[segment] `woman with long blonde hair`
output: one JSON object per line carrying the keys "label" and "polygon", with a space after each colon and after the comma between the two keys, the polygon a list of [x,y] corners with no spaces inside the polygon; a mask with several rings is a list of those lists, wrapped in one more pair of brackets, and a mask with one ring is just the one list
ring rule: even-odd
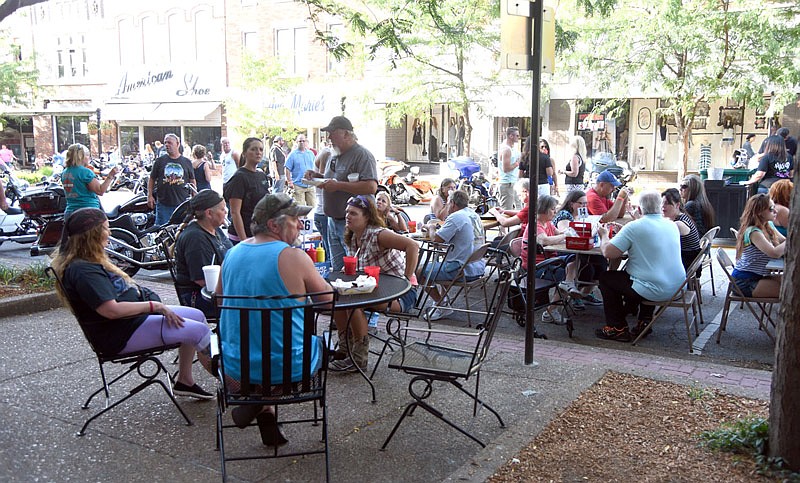
{"label": "woman with long blonde hair", "polygon": [[83,208],[75,211],[65,223],[63,239],[52,262],[52,266],[61,281],[57,286],[57,295],[74,313],[87,339],[97,353],[109,356],[130,353],[170,344],[180,343],[179,356],[179,371],[173,390],[175,394],[211,400],[213,396],[195,383],[192,374],[192,363],[196,351],[208,351],[210,332],[202,311],[189,307],[168,306],[155,299],[143,296],[144,291],[108,259],[105,250],[109,237],[108,221],[104,212],[95,208]]}
{"label": "woman with long blonde hair", "polygon": [[396,232],[404,232],[408,231],[408,226],[404,215],[406,216],[402,209],[396,207],[392,204],[390,195],[384,191],[380,191],[375,195],[376,201],[376,206],[378,213],[383,219],[387,227]]}
{"label": "woman with long blonde hair", "polygon": [[782,257],[785,252],[785,237],[776,230],[774,224],[776,210],[774,204],[766,193],[759,193],[748,200],[740,219],[740,227],[736,242],[736,256],[737,260],[732,274],[737,285],[742,291],[745,296],[764,297],[777,297],[780,290],[780,277],[773,276],[766,267],[770,259]]}
{"label": "woman with long blonde hair", "polygon": [[585,162],[587,155],[585,140],[579,136],[573,136],[570,140],[569,145],[572,150],[572,155],[564,170],[560,170],[559,173],[565,175],[565,181],[568,191],[581,190],[584,188]]}
{"label": "woman with long blonde hair", "polygon": [[79,142],[68,147],[66,154],[65,168],[62,173],[62,183],[65,193],[66,201],[65,218],[78,209],[88,207],[101,208],[99,197],[105,193],[117,174],[117,167],[112,168],[103,182],[99,182],[94,172],[88,168],[90,155],[88,148]]}

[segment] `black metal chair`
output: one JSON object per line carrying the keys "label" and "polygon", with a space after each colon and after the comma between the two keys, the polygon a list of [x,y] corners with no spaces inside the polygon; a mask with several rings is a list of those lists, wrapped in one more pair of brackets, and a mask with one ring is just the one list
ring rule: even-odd
{"label": "black metal chair", "polygon": [[[485,243],[473,251],[464,264],[452,280],[442,282],[443,292],[443,300],[447,299],[450,292],[454,287],[458,288],[454,296],[450,300],[450,305],[446,308],[459,312],[463,312],[467,314],[468,326],[472,327],[470,314],[474,312],[470,305],[469,293],[474,289],[480,288],[483,292],[485,300],[489,298],[486,289],[486,284],[489,279],[485,272],[478,277],[468,278],[465,273],[466,267],[473,263],[480,261],[485,257],[490,247],[490,243]],[[466,309],[452,307],[462,292],[463,292]],[[431,313],[440,306],[435,304],[429,308],[429,313]],[[487,301],[487,312],[488,310],[488,300]]]}
{"label": "black metal chair", "polygon": [[[322,341],[326,338],[315,338],[316,332],[315,312],[321,309],[331,310],[335,308],[336,293],[331,291],[311,294],[280,296],[247,296],[225,295],[217,296],[224,320],[227,312],[237,312],[240,320],[221,324],[216,354],[212,355],[212,367],[216,367],[218,379],[216,444],[220,454],[223,481],[227,478],[226,465],[228,461],[281,458],[317,454],[325,454],[326,481],[330,481],[326,388],[329,346]],[[321,448],[281,452],[277,446],[270,452],[261,451],[256,454],[229,456],[225,450],[225,430],[237,425],[223,423],[224,414],[229,406],[254,406],[276,406],[275,415],[279,424],[311,423],[315,426],[321,425]],[[261,357],[260,368],[262,375],[271,374],[271,385],[252,378],[251,347],[271,347],[274,340],[280,340],[283,349],[280,355],[282,368],[278,374],[273,370],[273,357]],[[226,372],[223,342],[231,332],[238,334],[241,353],[239,361],[241,375],[237,381]],[[309,403],[314,407],[310,416],[282,419],[278,407]],[[320,368],[312,367],[313,344],[320,344]],[[298,337],[302,342],[302,356],[299,362],[294,360],[297,348],[294,342]],[[314,296],[333,296],[333,302],[314,302]],[[252,333],[255,324],[260,324],[260,338],[254,341]],[[293,320],[298,310],[302,315],[302,327],[297,327]],[[266,304],[283,303],[289,301],[288,307],[279,306],[267,307]]]}
{"label": "black metal chair", "polygon": [[[487,300],[487,309],[484,313],[484,321],[473,330],[444,330],[425,328],[404,327],[398,324],[394,328],[393,332],[395,339],[400,345],[400,349],[393,354],[389,364],[390,368],[400,370],[412,376],[408,389],[413,401],[408,404],[381,448],[385,450],[390,441],[406,417],[413,414],[417,408],[421,408],[484,447],[484,443],[465,429],[444,416],[442,412],[435,408],[426,401],[432,394],[435,382],[449,383],[473,401],[473,417],[477,417],[478,406],[489,410],[497,419],[501,427],[506,427],[499,413],[479,398],[480,374],[483,364],[487,357],[501,311],[501,306],[507,295],[512,275],[507,271],[502,271],[500,277],[491,298]],[[409,343],[406,338],[407,332],[420,332],[426,335],[426,339]],[[464,387],[464,382],[475,375],[475,389],[472,393]],[[446,344],[440,340],[465,342],[463,346]],[[420,391],[416,389],[415,385],[421,385]]]}
{"label": "black metal chair", "polygon": [[419,319],[425,309],[424,307],[429,297],[428,290],[435,287],[437,277],[442,267],[442,263],[446,258],[453,246],[449,244],[430,241],[424,241],[420,249],[416,272],[429,274],[417,287],[417,296],[413,308],[406,313],[387,311],[388,320],[386,326],[387,334],[370,334],[371,337],[383,343],[380,352],[370,351],[378,356],[369,379],[374,378],[375,373],[386,351],[393,347],[394,338],[388,330],[393,322],[400,323],[407,327],[410,319]]}
{"label": "black metal chair", "polygon": [[[93,398],[102,392],[105,394],[106,402],[105,407],[87,420],[77,434],[83,436],[89,424],[94,420],[140,392],[147,387],[154,384],[159,385],[164,391],[186,421],[190,427],[193,423],[178,403],[172,391],[173,383],[170,374],[158,356],[167,351],[179,348],[181,344],[168,344],[132,353],[109,355],[100,352],[89,343],[97,358],[102,382],[102,386],[91,394],[81,408],[87,410]],[[128,394],[110,404],[111,398],[111,386],[134,373],[144,379],[137,385],[128,391]],[[109,381],[105,371],[105,363],[127,366],[123,372]],[[52,268],[48,266],[46,273],[54,278],[61,289],[64,293],[64,287],[61,280]],[[85,329],[81,320],[76,318],[85,335]],[[163,373],[168,383],[163,382],[159,377]],[[70,305],[70,310],[75,314]]]}

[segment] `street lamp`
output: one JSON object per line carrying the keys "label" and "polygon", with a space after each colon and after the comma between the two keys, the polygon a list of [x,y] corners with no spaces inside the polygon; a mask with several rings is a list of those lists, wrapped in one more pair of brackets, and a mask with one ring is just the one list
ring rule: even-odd
{"label": "street lamp", "polygon": [[102,139],[101,116],[101,109],[97,107],[96,111],[97,133],[98,157],[100,159],[102,151]]}

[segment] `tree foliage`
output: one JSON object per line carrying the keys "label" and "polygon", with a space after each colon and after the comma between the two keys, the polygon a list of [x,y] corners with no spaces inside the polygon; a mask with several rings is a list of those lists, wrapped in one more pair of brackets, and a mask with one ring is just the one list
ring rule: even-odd
{"label": "tree foliage", "polygon": [[389,66],[391,70],[389,92],[384,91],[384,96],[391,101],[387,107],[389,123],[397,123],[406,114],[426,119],[431,104],[444,103],[457,110],[464,117],[466,130],[465,148],[468,153],[471,136],[470,107],[494,83],[497,72],[496,51],[499,41],[499,31],[494,20],[499,17],[498,3],[491,0],[452,0],[445,2],[437,0],[367,0],[361,10],[349,7],[347,3],[328,0],[303,0],[308,6],[318,39],[338,58],[353,54],[353,45],[336,39],[317,23],[321,13],[337,15],[358,34],[368,38],[368,46],[365,53],[371,61]]}
{"label": "tree foliage", "polygon": [[779,109],[794,96],[793,91],[800,82],[800,69],[797,62],[800,42],[800,29],[797,22],[798,6],[765,2],[760,0],[619,0],[613,9],[608,8],[611,0],[578,0],[579,4],[596,15],[585,17],[577,16],[564,28],[578,35],[574,49],[566,58],[568,72],[577,73],[577,77],[604,90],[624,93],[640,89],[654,91],[667,101],[667,107],[660,110],[659,114],[673,117],[684,148],[678,174],[680,180],[687,168],[689,141],[696,109],[701,102],[712,102],[727,97],[751,106],[763,106],[765,92],[775,91]]}
{"label": "tree foliage", "polygon": [[248,66],[242,70],[241,81],[231,86],[235,93],[224,102],[231,122],[239,135],[270,138],[279,134],[290,140],[296,133],[297,115],[289,106],[279,105],[293,88],[300,83],[300,79],[287,77],[281,64],[272,59],[244,54],[241,65]]}
{"label": "tree foliage", "polygon": [[5,52],[5,55],[0,54],[0,114],[3,106],[8,107],[16,105],[28,105],[33,98],[37,87],[38,73],[32,61],[21,59],[19,47],[10,43],[6,38],[0,35],[0,52]]}

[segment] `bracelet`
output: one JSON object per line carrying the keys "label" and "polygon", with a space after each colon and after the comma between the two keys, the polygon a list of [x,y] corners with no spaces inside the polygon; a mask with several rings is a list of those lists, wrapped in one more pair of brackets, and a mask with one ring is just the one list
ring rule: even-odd
{"label": "bracelet", "polygon": [[154,311],[153,306],[153,302],[148,300],[149,304],[150,313],[153,313]]}

